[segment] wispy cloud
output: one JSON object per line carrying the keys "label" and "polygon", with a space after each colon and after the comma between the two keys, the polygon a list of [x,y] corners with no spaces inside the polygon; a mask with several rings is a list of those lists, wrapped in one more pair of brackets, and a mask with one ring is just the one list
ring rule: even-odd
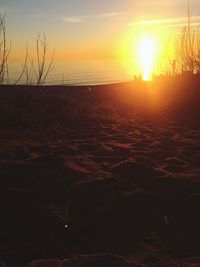
{"label": "wispy cloud", "polygon": [[110,12],[106,13],[101,13],[96,15],[97,17],[102,18],[103,18],[118,17],[124,14],[124,12]]}
{"label": "wispy cloud", "polygon": [[[139,21],[131,22],[128,23],[129,26],[134,26],[157,25],[165,25],[171,27],[179,27],[187,25],[188,21],[188,17],[179,17],[175,18],[168,18],[164,19],[150,20]],[[193,16],[191,19],[191,25],[196,25],[200,23],[200,16]]]}
{"label": "wispy cloud", "polygon": [[80,17],[76,16],[70,16],[68,17],[64,17],[60,19],[63,21],[69,23],[81,23],[83,21],[83,17],[79,16]]}
{"label": "wispy cloud", "polygon": [[94,19],[96,19],[94,18],[99,19],[114,18],[122,16],[125,13],[123,12],[107,12],[103,13],[91,14],[79,16],[70,16],[62,17],[61,20],[68,23],[80,23],[85,21],[85,20],[90,18]]}

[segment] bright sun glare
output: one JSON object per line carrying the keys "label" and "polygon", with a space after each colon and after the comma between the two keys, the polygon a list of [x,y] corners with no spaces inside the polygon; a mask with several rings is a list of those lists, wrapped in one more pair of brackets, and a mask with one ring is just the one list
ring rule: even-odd
{"label": "bright sun glare", "polygon": [[153,68],[155,63],[156,58],[157,46],[157,42],[155,38],[147,36],[143,36],[139,43],[139,60],[142,70],[143,81],[144,80],[150,80],[153,72]]}

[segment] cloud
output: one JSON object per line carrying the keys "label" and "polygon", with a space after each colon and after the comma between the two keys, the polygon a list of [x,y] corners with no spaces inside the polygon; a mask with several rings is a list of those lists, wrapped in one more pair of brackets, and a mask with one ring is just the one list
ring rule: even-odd
{"label": "cloud", "polygon": [[81,23],[83,21],[83,17],[74,16],[70,16],[68,17],[64,17],[60,19],[63,21],[69,23]]}
{"label": "cloud", "polygon": [[80,23],[89,18],[91,19],[91,18],[95,19],[93,18],[101,19],[112,18],[116,17],[115,18],[120,16],[125,13],[123,12],[108,12],[104,13],[90,14],[87,15],[77,16],[67,16],[60,19],[63,21],[69,23]]}
{"label": "cloud", "polygon": [[101,13],[96,15],[97,17],[102,18],[117,17],[118,17],[124,14],[124,12],[109,12],[107,13]]}
{"label": "cloud", "polygon": [[[128,26],[136,26],[153,25],[165,25],[171,27],[179,27],[186,26],[188,23],[188,17],[178,17],[176,18],[168,18],[164,19],[150,20],[138,21],[134,22],[130,22],[129,21]],[[200,20],[200,16],[193,16],[191,19],[191,25],[195,26],[195,25],[199,24]]]}

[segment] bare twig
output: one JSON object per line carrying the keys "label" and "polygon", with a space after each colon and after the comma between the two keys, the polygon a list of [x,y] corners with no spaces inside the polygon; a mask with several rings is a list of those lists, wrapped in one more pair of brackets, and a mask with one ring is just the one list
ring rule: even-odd
{"label": "bare twig", "polygon": [[190,4],[188,1],[187,25],[186,26],[182,28],[181,36],[179,40],[178,39],[177,50],[177,62],[180,67],[182,74],[184,71],[188,71],[192,73],[199,72],[200,70],[200,35],[199,26],[195,29],[193,25],[192,24],[192,18],[190,6]]}
{"label": "bare twig", "polygon": [[19,76],[15,82],[14,84],[17,84],[21,79],[26,72],[27,67],[28,55],[28,44],[26,44],[26,54],[24,62],[22,65],[22,70]]}
{"label": "bare twig", "polygon": [[[1,15],[0,13],[0,84],[4,83],[6,76],[8,76],[8,57],[10,53],[11,49],[11,41],[8,47],[7,45],[6,32],[5,19],[6,13],[3,14],[5,15]],[[8,77],[7,77],[7,81],[8,81]]]}
{"label": "bare twig", "polygon": [[37,62],[37,69],[35,66],[33,60],[30,60],[31,64],[36,80],[36,84],[37,86],[42,85],[46,82],[47,77],[52,70],[53,68],[53,62],[55,50],[53,52],[49,63],[47,65],[47,58],[48,44],[45,33],[43,33],[43,36],[42,40],[40,34],[38,34],[38,36],[36,40],[36,44]]}

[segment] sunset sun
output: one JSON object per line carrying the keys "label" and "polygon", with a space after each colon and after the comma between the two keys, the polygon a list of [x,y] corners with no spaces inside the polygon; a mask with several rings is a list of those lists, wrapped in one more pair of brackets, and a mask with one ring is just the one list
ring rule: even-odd
{"label": "sunset sun", "polygon": [[143,36],[139,42],[138,49],[138,57],[139,63],[141,67],[142,72],[143,80],[150,80],[153,72],[153,68],[155,64],[156,57],[158,44],[156,39],[152,37],[147,36]]}

